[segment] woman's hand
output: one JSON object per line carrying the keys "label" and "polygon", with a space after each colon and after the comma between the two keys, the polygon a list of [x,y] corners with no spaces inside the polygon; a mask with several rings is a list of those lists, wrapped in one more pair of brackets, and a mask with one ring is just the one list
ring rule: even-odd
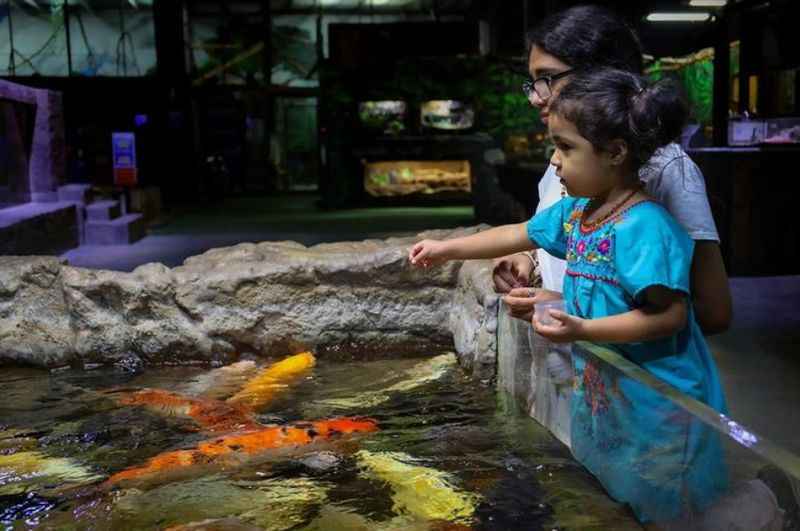
{"label": "woman's hand", "polygon": [[508,293],[515,288],[525,287],[529,285],[531,273],[533,269],[533,262],[528,256],[522,253],[518,253],[513,255],[507,256],[494,260],[493,277],[494,289],[496,293]]}
{"label": "woman's hand", "polygon": [[555,322],[551,324],[543,324],[535,317],[532,321],[535,331],[553,343],[567,343],[586,339],[586,320],[578,317],[572,316],[564,312],[552,309],[548,311],[550,316]]}
{"label": "woman's hand", "polygon": [[409,251],[409,261],[412,266],[426,268],[439,265],[447,261],[446,250],[446,242],[435,240],[423,240],[412,247]]}
{"label": "woman's hand", "polygon": [[509,291],[507,295],[502,298],[508,310],[509,314],[513,317],[531,322],[535,305],[544,302],[562,299],[561,293],[540,288],[515,288]]}

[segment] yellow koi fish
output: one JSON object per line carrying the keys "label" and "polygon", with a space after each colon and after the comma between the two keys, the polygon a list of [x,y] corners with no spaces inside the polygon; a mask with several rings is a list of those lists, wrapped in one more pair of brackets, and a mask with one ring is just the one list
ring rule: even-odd
{"label": "yellow koi fish", "polygon": [[21,451],[7,455],[0,455],[0,495],[9,495],[25,493],[34,485],[44,486],[69,484],[73,486],[87,484],[96,481],[101,477],[69,458],[52,457],[37,451]]}
{"label": "yellow koi fish", "polygon": [[414,459],[406,454],[395,452],[380,452],[376,453],[361,449],[356,455],[363,469],[362,473],[366,476],[386,482],[392,490],[393,510],[399,514],[406,514],[426,520],[443,520],[455,522],[467,523],[474,515],[476,504],[480,499],[479,495],[462,491],[454,486],[452,477],[446,473],[429,467],[413,464]]}
{"label": "yellow koi fish", "polygon": [[310,352],[304,352],[289,357],[272,365],[247,382],[242,389],[227,400],[228,403],[238,405],[252,409],[258,409],[271,402],[277,392],[285,388],[291,383],[300,378],[315,365],[315,356]]}

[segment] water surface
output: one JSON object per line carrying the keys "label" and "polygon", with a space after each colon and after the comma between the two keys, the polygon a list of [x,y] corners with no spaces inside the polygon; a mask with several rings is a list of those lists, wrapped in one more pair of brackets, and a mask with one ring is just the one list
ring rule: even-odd
{"label": "water surface", "polygon": [[121,470],[140,465],[162,452],[193,448],[218,434],[208,434],[189,417],[118,404],[122,394],[147,387],[223,398],[206,377],[212,369],[200,367],[153,368],[136,375],[113,369],[51,372],[31,369],[4,368],[0,373],[0,524],[6,529],[270,529],[274,530],[401,529],[637,529],[628,512],[608,499],[599,486],[546,430],[516,410],[511,399],[468,378],[452,363],[432,368],[428,358],[402,358],[364,362],[321,359],[304,378],[280,391],[275,400],[256,414],[256,420],[267,426],[353,415],[376,419],[379,431],[336,437],[299,448],[265,452],[255,457],[187,468],[131,484],[109,485],[103,481]]}

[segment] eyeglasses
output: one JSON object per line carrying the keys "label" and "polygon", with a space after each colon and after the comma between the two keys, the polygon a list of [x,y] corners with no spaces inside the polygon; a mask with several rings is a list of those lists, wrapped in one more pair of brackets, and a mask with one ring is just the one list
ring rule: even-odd
{"label": "eyeglasses", "polygon": [[529,101],[532,101],[533,94],[536,93],[541,100],[546,100],[552,96],[552,83],[572,73],[572,69],[555,74],[550,74],[542,76],[532,80],[527,80],[523,83],[522,88],[525,95]]}

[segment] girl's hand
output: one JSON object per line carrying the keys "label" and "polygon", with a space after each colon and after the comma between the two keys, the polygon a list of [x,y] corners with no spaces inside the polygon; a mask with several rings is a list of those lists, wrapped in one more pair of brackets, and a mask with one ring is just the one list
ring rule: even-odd
{"label": "girl's hand", "polygon": [[536,332],[544,337],[554,343],[567,343],[586,339],[585,326],[586,328],[586,320],[557,310],[549,310],[550,317],[557,322],[550,324],[543,324],[534,316],[532,323]]}
{"label": "girl's hand", "polygon": [[426,268],[439,265],[447,261],[445,250],[445,242],[434,240],[423,240],[412,247],[409,251],[409,260],[412,266],[421,267]]}

